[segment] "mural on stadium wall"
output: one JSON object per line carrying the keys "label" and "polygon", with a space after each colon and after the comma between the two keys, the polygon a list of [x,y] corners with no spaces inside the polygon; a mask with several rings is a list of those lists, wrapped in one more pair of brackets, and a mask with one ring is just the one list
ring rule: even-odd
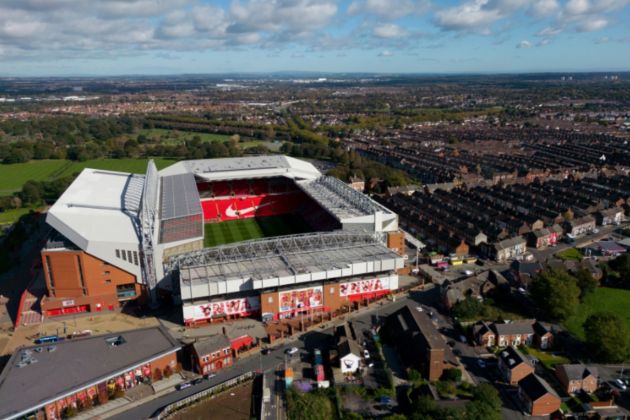
{"label": "mural on stadium wall", "polygon": [[314,286],[314,287],[281,292],[279,294],[279,302],[280,312],[292,311],[298,309],[306,309],[320,307],[323,305],[323,286]]}
{"label": "mural on stadium wall", "polygon": [[211,318],[232,315],[247,316],[260,310],[260,301],[259,297],[249,297],[196,305],[184,306],[183,311],[185,321],[210,319]]}
{"label": "mural on stadium wall", "polygon": [[340,292],[340,296],[344,297],[368,293],[371,293],[388,290],[390,289],[389,278],[379,279],[381,278],[374,278],[376,279],[360,280],[351,282],[341,283],[339,287]]}

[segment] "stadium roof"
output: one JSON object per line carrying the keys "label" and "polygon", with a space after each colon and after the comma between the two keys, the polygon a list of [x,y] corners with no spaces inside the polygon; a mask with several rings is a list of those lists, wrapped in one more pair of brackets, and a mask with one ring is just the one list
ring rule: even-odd
{"label": "stadium roof", "polygon": [[144,176],[127,173],[90,169],[84,169],[47,213],[46,222],[82,249],[89,251],[90,242],[108,242],[130,244],[138,244],[139,240],[137,231],[138,213],[144,182]]}
{"label": "stadium roof", "polygon": [[202,213],[199,194],[197,189],[195,180],[193,175],[189,173],[186,173],[177,175],[165,176],[162,179],[160,220],[164,220],[177,218],[200,214]]}
{"label": "stadium roof", "polygon": [[372,215],[377,212],[381,212],[385,214],[393,214],[390,210],[377,203],[362,193],[355,190],[345,183],[333,177],[327,176],[323,176],[314,180],[302,181],[297,183],[306,193],[319,203],[341,221],[356,217]]}
{"label": "stadium roof", "polygon": [[[49,345],[33,346],[15,351],[0,375],[0,418],[18,418],[54,401],[114,377],[153,360],[178,350],[180,346],[163,327],[146,328],[80,339],[64,341]],[[17,364],[24,358],[38,361],[21,367]],[[54,347],[54,351],[48,351],[48,347]],[[37,351],[38,346],[42,351]]]}
{"label": "stadium roof", "polygon": [[221,180],[255,178],[260,178],[276,176],[283,176],[302,179],[314,179],[322,174],[309,162],[281,155],[269,155],[267,156],[257,156],[213,159],[191,160],[178,162],[160,171],[162,176],[186,173],[191,173],[200,178],[208,180]]}
{"label": "stadium roof", "polygon": [[[266,280],[290,277],[299,278],[304,275],[304,280],[294,282],[312,281],[309,275],[313,273],[338,272],[337,277],[378,272],[396,269],[402,267],[402,257],[377,241],[373,235],[338,232],[300,234],[250,241],[210,248],[174,257],[170,262],[171,269],[179,268],[180,276],[180,284],[206,284],[240,280],[255,283],[240,288],[258,288],[256,284],[264,285]],[[361,266],[361,273],[355,272],[354,266]],[[344,275],[345,270],[351,271]]]}

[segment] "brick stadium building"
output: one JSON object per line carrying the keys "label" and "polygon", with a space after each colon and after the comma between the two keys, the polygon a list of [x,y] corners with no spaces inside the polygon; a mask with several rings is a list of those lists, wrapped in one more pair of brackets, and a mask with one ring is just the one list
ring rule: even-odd
{"label": "brick stadium building", "polygon": [[[398,272],[404,265],[404,234],[398,230],[398,215],[335,178],[324,176],[310,163],[283,155],[183,161],[158,172],[151,161],[145,175],[85,169],[48,212],[47,223],[55,229],[41,255],[48,292],[41,305],[45,316],[79,312],[115,310],[127,301],[156,304],[164,294],[183,304],[183,321],[188,324],[242,316],[256,316],[268,319],[291,317],[297,314],[336,310],[354,301],[377,298],[398,288]],[[260,239],[204,248],[204,224],[216,224],[251,218],[291,216],[300,217],[301,233]]]}

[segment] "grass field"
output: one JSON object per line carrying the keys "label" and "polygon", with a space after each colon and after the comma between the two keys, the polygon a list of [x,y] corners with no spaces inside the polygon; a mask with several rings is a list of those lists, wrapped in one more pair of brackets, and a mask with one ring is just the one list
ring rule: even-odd
{"label": "grass field", "polygon": [[218,223],[205,224],[205,234],[204,243],[205,247],[210,247],[253,239],[276,236],[286,235],[305,232],[309,230],[302,220],[296,216],[284,215],[286,216],[275,216],[260,218],[252,218],[229,221]]}
{"label": "grass field", "polygon": [[[78,172],[87,167],[99,169],[139,173],[143,173],[146,171],[147,159],[100,159],[98,160],[90,160],[82,162],[75,162],[67,160],[34,160],[27,163],[9,164],[0,164],[0,195],[8,195],[14,192],[21,190],[22,186],[26,181],[31,180],[41,181],[46,180],[50,180],[72,174]],[[168,159],[156,158],[155,162],[158,169],[166,167],[176,162]]]}
{"label": "grass field", "polygon": [[185,141],[190,140],[195,136],[199,136],[203,142],[222,142],[230,140],[230,135],[208,133],[200,133],[196,132],[162,129],[142,129],[137,132],[137,135],[144,135],[149,138],[160,138],[168,144],[182,143]]}
{"label": "grass field", "polygon": [[630,329],[630,290],[600,287],[596,289],[593,293],[587,296],[584,302],[579,305],[576,315],[568,319],[565,324],[568,330],[579,338],[584,339],[584,333],[582,325],[588,316],[597,311],[607,311],[616,314],[623,318]]}
{"label": "grass field", "polygon": [[561,251],[556,254],[557,257],[563,260],[570,260],[581,261],[583,257],[583,255],[581,251],[576,248],[568,248],[568,249]]}

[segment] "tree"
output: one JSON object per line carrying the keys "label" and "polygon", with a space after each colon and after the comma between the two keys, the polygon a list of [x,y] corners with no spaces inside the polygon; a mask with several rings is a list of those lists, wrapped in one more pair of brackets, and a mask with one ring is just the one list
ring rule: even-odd
{"label": "tree", "polygon": [[614,363],[623,362],[630,354],[630,332],[624,321],[616,314],[605,312],[596,312],[588,317],[583,325],[587,345],[595,358],[603,362]]}
{"label": "tree", "polygon": [[545,312],[551,319],[558,320],[564,320],[574,314],[579,303],[580,290],[576,283],[576,280],[565,271],[548,269],[542,272],[533,280],[530,290],[532,298],[539,308]]}
{"label": "tree", "polygon": [[580,300],[583,301],[587,295],[593,292],[597,288],[598,284],[597,280],[594,279],[590,271],[586,269],[579,269],[575,274],[577,284],[580,289]]}
{"label": "tree", "polygon": [[478,299],[468,296],[463,300],[456,303],[451,309],[451,313],[454,317],[466,320],[472,319],[476,317],[480,314],[483,309],[483,305]]}
{"label": "tree", "polygon": [[500,410],[502,406],[502,402],[498,393],[495,387],[487,383],[483,383],[476,387],[475,387],[472,393],[475,401],[481,402],[490,406],[496,411]]}
{"label": "tree", "polygon": [[25,204],[38,204],[41,200],[42,192],[39,185],[34,181],[29,180],[23,185],[22,190],[20,194],[21,201]]}
{"label": "tree", "polygon": [[465,405],[464,416],[463,416],[465,420],[500,420],[502,417],[500,413],[487,404],[479,401],[472,401]]}
{"label": "tree", "polygon": [[459,382],[461,381],[462,376],[462,372],[460,369],[456,368],[450,368],[443,371],[442,378],[444,381]]}

